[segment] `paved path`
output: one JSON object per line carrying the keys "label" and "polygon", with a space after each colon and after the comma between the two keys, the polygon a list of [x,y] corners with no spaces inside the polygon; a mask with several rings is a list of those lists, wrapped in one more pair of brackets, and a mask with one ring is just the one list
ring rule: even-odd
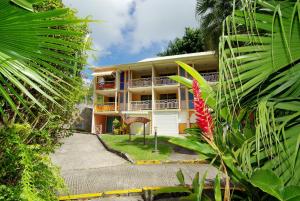
{"label": "paved path", "polygon": [[92,135],[84,134],[76,134],[66,138],[62,141],[63,145],[58,149],[52,157],[53,162],[61,167],[62,172],[73,170],[83,169],[85,170],[95,168],[120,165],[128,162],[112,153],[105,150],[105,149],[99,141],[96,136]]}
{"label": "paved path", "polygon": [[116,190],[136,188],[140,188],[146,186],[172,186],[178,184],[176,173],[179,169],[182,169],[185,175],[187,183],[190,183],[196,172],[203,174],[208,171],[207,180],[215,177],[216,173],[216,169],[208,165],[202,164],[175,164],[153,165],[133,165],[127,162],[123,159],[105,150],[101,143],[100,143],[95,135],[75,134],[64,141],[66,143],[56,152],[52,158],[55,163],[62,167],[62,171],[61,173],[66,182],[71,194],[79,194],[100,192],[112,190]]}

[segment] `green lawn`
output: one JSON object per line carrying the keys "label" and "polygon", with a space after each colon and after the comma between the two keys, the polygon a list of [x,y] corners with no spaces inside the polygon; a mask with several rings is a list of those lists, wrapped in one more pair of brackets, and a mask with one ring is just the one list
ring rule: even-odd
{"label": "green lawn", "polygon": [[167,160],[170,155],[172,151],[172,145],[167,142],[170,138],[168,137],[164,137],[162,136],[158,137],[158,145],[159,153],[151,153],[154,148],[154,137],[152,136],[146,136],[146,145],[143,145],[143,136],[132,136],[132,141],[129,141],[129,139],[128,135],[110,135],[102,134],[100,139],[103,139],[107,145],[116,150],[127,153],[127,154],[135,160]]}

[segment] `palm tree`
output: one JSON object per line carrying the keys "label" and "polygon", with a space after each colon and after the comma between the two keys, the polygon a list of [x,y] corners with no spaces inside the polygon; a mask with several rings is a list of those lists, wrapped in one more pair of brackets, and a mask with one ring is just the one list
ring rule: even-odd
{"label": "palm tree", "polygon": [[218,48],[219,40],[219,38],[222,32],[222,24],[226,17],[230,15],[232,13],[233,5],[233,1],[231,0],[197,0],[196,9],[196,14],[199,19],[200,23],[200,27],[203,32],[204,36],[204,41],[208,44],[209,48],[216,49]]}

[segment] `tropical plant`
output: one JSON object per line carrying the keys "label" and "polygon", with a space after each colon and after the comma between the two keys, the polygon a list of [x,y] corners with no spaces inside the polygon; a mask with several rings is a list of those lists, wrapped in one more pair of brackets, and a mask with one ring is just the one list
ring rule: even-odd
{"label": "tropical plant", "polygon": [[121,127],[122,125],[120,121],[116,118],[113,120],[113,133],[116,134],[120,134]]}
{"label": "tropical plant", "polygon": [[[192,135],[185,140],[175,139],[171,142],[195,150],[205,155],[212,160],[213,164],[222,169],[224,173],[227,186],[229,186],[229,179],[242,185],[249,200],[299,200],[300,184],[300,175],[298,170],[300,166],[299,150],[300,140],[300,107],[299,103],[300,93],[299,87],[300,67],[300,1],[268,1],[258,0],[256,1],[242,1],[243,10],[236,10],[223,22],[224,30],[220,41],[219,60],[219,81],[217,85],[211,85],[199,74],[192,68],[185,64],[178,62],[198,83],[201,89],[201,95],[207,105],[213,110],[214,126],[213,138],[209,140],[205,135],[205,130],[199,125],[200,129],[191,129],[187,131]],[[183,77],[174,76],[170,77],[191,88],[193,81]],[[229,194],[231,189],[227,189],[224,194]],[[200,92],[194,91],[194,95]],[[197,113],[201,113],[200,109]]]}
{"label": "tropical plant", "polygon": [[197,28],[194,28],[186,27],[184,36],[181,38],[177,38],[172,41],[170,41],[166,49],[156,55],[161,56],[166,56],[191,53],[197,52],[201,52],[207,50],[206,46],[204,44],[203,39],[203,35],[201,29]]}
{"label": "tropical plant", "polygon": [[80,76],[80,72],[85,64],[86,56],[84,50],[90,46],[86,38],[88,21],[77,18],[72,10],[64,8],[60,0],[45,0],[41,2],[37,0],[1,0],[0,5],[0,113],[0,200],[45,200],[50,201],[57,200],[57,192],[63,188],[63,181],[60,177],[57,168],[52,165],[48,155],[57,147],[57,137],[64,131],[74,114],[74,105],[81,95],[80,87],[82,83]]}
{"label": "tropical plant", "polygon": [[[17,118],[26,121],[31,117],[35,117],[35,112],[41,110],[45,113],[49,113],[47,106],[53,104],[63,109],[61,100],[68,101],[68,96],[73,86],[78,86],[76,77],[81,69],[75,68],[82,61],[80,57],[76,58],[75,52],[81,53],[84,49],[84,45],[85,32],[75,31],[69,26],[87,22],[73,17],[72,11],[63,8],[37,13],[33,12],[33,5],[24,0],[14,1],[19,6],[11,4],[11,0],[3,0],[0,4],[0,23],[1,30],[0,35],[0,93],[2,97],[0,107],[1,119],[2,123],[7,120],[12,120],[12,122]],[[41,98],[36,97],[41,96],[50,103],[45,104]],[[80,39],[81,41],[72,41],[72,38]]]}
{"label": "tropical plant", "polygon": [[157,190],[153,191],[152,196],[154,199],[160,197],[164,196],[168,196],[174,198],[174,197],[178,197],[180,201],[197,201],[201,200],[210,201],[214,200],[217,201],[221,201],[222,199],[222,189],[220,175],[218,173],[215,179],[214,182],[208,181],[206,179],[207,172],[204,173],[202,178],[200,178],[199,173],[199,172],[195,174],[194,179],[193,177],[192,185],[190,185],[185,182],[185,178],[183,173],[180,169],[176,174],[179,184],[178,186],[170,187],[164,187]]}

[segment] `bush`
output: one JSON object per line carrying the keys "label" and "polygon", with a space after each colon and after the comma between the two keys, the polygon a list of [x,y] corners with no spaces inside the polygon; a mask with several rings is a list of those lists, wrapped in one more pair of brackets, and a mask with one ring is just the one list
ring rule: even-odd
{"label": "bush", "polygon": [[13,125],[0,127],[0,141],[1,145],[0,150],[1,155],[0,166],[0,183],[2,184],[0,187],[0,201],[14,200],[23,201],[39,200],[50,201],[57,200],[57,191],[65,189],[63,180],[59,175],[58,168],[52,165],[48,153],[53,149],[48,145],[51,145],[47,134],[43,130],[42,134],[32,129],[28,124],[15,124]]}
{"label": "bush", "polygon": [[116,117],[113,122],[113,133],[116,134],[120,134],[121,123],[120,122]]}

